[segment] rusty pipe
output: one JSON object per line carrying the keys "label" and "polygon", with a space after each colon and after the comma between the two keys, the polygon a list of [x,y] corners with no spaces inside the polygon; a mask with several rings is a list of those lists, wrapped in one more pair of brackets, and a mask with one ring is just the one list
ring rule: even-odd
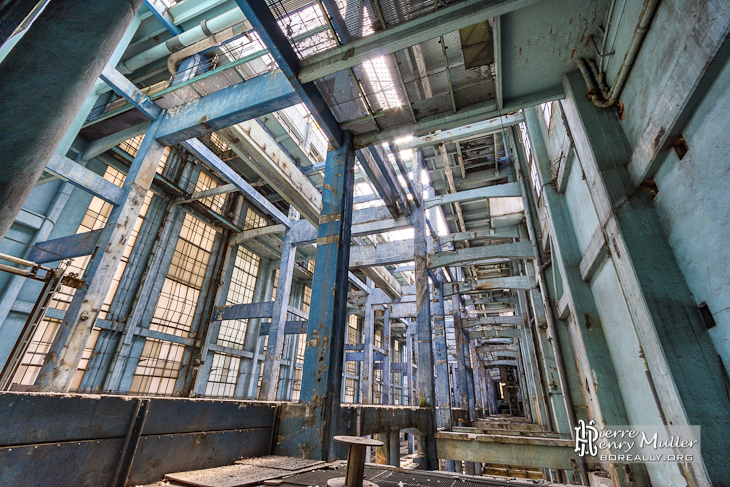
{"label": "rusty pipe", "polygon": [[602,93],[600,96],[595,90],[595,84],[587,80],[587,70],[584,59],[577,58],[576,62],[587,84],[589,94],[589,98],[598,108],[607,108],[614,105],[618,100],[649,25],[656,10],[659,0],[645,0],[642,9],[637,26],[634,31],[631,41],[615,79],[610,89],[607,91],[603,90],[606,85],[604,79],[605,73],[598,73],[597,79]]}

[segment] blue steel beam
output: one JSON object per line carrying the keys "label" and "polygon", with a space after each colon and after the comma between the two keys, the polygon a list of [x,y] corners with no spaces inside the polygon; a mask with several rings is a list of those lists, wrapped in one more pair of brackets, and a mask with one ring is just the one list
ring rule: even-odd
{"label": "blue steel beam", "polygon": [[248,0],[235,0],[243,12],[253,28],[259,35],[261,40],[290,82],[292,86],[326,135],[331,145],[336,148],[340,148],[343,140],[343,132],[323,98],[313,82],[303,83],[298,80],[300,60],[275,19],[265,2]]}
{"label": "blue steel beam", "polygon": [[339,412],[345,334],[347,319],[347,295],[349,286],[348,269],[350,248],[354,175],[354,154],[352,148],[352,133],[346,132],[341,149],[328,152],[325,174],[325,183],[322,201],[323,205],[319,224],[314,276],[314,281],[320,285],[320,292],[313,292],[307,329],[307,347],[305,352],[304,369],[308,371],[304,376],[302,386],[302,400],[312,406],[313,418],[305,418],[309,426],[302,429],[297,441],[302,451],[310,458],[334,458],[332,436],[339,434]]}
{"label": "blue steel beam", "polygon": [[221,129],[295,105],[301,101],[284,74],[280,71],[272,71],[223,89],[173,108],[164,113],[157,140],[166,145],[171,145]]}
{"label": "blue steel beam", "polygon": [[162,24],[169,32],[176,36],[182,33],[183,29],[174,24],[174,20],[168,9],[161,0],[144,0],[144,3],[150,11]]}
{"label": "blue steel beam", "polygon": [[262,195],[251,186],[237,173],[207,148],[203,143],[196,139],[189,139],[181,144],[207,165],[219,173],[226,179],[236,186],[253,204],[263,211],[271,215],[287,227],[291,229],[292,221]]}
{"label": "blue steel beam", "polygon": [[146,116],[152,120],[156,120],[162,115],[162,109],[151,100],[143,93],[130,81],[125,76],[107,63],[99,77],[117,93],[138,109]]}
{"label": "blue steel beam", "polygon": [[[516,10],[536,2],[538,0],[466,0],[436,10],[395,26],[355,40],[345,45],[334,47],[303,61],[300,78],[304,84],[358,65],[377,56],[384,56],[430,40],[438,37]],[[239,4],[244,0],[237,0]]]}
{"label": "blue steel beam", "polygon": [[119,187],[78,163],[56,152],[54,152],[45,168],[47,170],[72,184],[72,185],[81,189],[105,201],[117,206],[123,201],[123,190]]}

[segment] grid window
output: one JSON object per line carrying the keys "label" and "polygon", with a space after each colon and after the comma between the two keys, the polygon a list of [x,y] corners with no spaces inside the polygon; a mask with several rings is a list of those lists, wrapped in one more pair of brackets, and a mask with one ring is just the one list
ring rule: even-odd
{"label": "grid window", "polygon": [[248,208],[245,219],[244,224],[244,230],[248,230],[267,226],[269,224],[264,217],[256,212],[252,209]]}
{"label": "grid window", "polygon": [[37,329],[14,377],[12,382],[17,384],[28,385],[34,384],[46,356],[61,323],[61,320],[49,318],[44,318]]}
{"label": "grid window", "polygon": [[383,331],[381,330],[376,330],[374,333],[374,345],[379,348],[383,348]]}
{"label": "grid window", "polygon": [[552,113],[553,102],[547,102],[542,104],[541,103],[540,107],[542,111],[545,123],[549,131],[551,125],[551,121]]}
{"label": "grid window", "polygon": [[161,340],[147,338],[130,388],[130,394],[149,394],[170,395],[174,390],[174,386],[180,369],[185,346]]}
{"label": "grid window", "polygon": [[119,144],[119,148],[126,152],[132,156],[136,156],[137,153],[141,145],[144,135],[140,135],[129,139]]}
{"label": "grid window", "polygon": [[207,266],[215,235],[215,230],[200,220],[190,215],[186,215],[169,270],[168,277],[180,283],[184,283],[197,289],[202,287],[205,271]]}
{"label": "grid window", "polygon": [[298,367],[295,371],[294,379],[292,389],[292,401],[298,401],[301,396],[301,389],[303,373],[303,369]]}
{"label": "grid window", "polygon": [[302,303],[301,308],[303,312],[309,313],[311,304],[311,300],[312,290],[310,286],[304,286],[302,297]]}
{"label": "grid window", "polygon": [[193,317],[196,307],[200,291],[194,288],[166,278],[163,285],[150,325],[150,330],[186,337],[191,329]]}
{"label": "grid window", "polygon": [[[219,214],[223,214],[226,200],[226,195],[223,194],[219,195],[211,196],[198,200],[198,201]],[[219,185],[214,179],[204,172],[200,172],[193,192],[199,192],[211,189],[217,188]]]}
{"label": "grid window", "polygon": [[357,386],[357,383],[355,379],[347,378],[345,382],[345,394],[344,403],[355,403],[355,390]]}
{"label": "grid window", "polygon": [[[252,303],[260,261],[257,256],[239,245],[226,301],[227,305]],[[243,350],[248,323],[247,319],[241,320],[225,320],[221,322],[217,342],[220,345]]]}
{"label": "grid window", "polygon": [[358,319],[356,315],[349,315],[348,332],[348,343],[353,345],[358,343]]}
{"label": "grid window", "polygon": [[226,354],[215,353],[214,355],[209,378],[206,388],[206,396],[212,396],[233,397],[240,367],[240,358]]}
{"label": "grid window", "polygon": [[382,382],[382,370],[376,369],[373,372],[373,404],[381,404]]}

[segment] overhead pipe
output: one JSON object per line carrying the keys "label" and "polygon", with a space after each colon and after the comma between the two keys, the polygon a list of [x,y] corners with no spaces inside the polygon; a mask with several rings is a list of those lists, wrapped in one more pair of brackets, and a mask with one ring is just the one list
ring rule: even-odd
{"label": "overhead pipe", "polygon": [[250,24],[244,21],[204,39],[194,43],[189,46],[182,49],[171,54],[168,59],[167,64],[168,71],[174,76],[177,72],[177,65],[185,59],[207,49],[215,47],[234,37],[244,34],[250,29]]}
{"label": "overhead pipe", "polygon": [[155,46],[120,63],[117,69],[124,74],[128,74],[154,61],[158,60],[206,38],[212,37],[217,33],[241,23],[247,24],[243,31],[251,30],[251,27],[240,8],[235,8],[209,20],[203,20],[199,25],[176,36],[159,45]]}
{"label": "overhead pipe", "polygon": [[[577,58],[576,62],[587,85],[588,91],[588,97],[598,108],[607,108],[613,106],[618,100],[649,25],[660,0],[645,0],[642,9],[639,20],[621,66],[612,85],[609,89],[605,82],[605,72],[599,72],[594,61],[588,60],[589,68],[585,59]],[[598,91],[595,83],[589,78],[595,78],[598,84]]]}
{"label": "overhead pipe", "polygon": [[[169,72],[173,75],[177,74],[177,65],[185,59],[189,57],[209,49],[217,47],[241,35],[245,35],[251,40],[247,33],[251,28],[249,23],[245,21],[212,36],[202,40],[170,55],[168,59],[167,65]],[[326,30],[328,28],[323,25],[297,35],[290,39],[295,43],[314,36]],[[257,52],[262,56],[269,52],[266,48]]]}

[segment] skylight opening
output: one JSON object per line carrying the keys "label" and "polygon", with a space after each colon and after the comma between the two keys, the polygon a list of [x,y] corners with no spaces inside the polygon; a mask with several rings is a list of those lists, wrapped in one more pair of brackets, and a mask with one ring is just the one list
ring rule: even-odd
{"label": "skylight opening", "polygon": [[[384,57],[381,56],[367,61],[362,64],[364,70],[368,80],[374,90],[374,94],[381,110],[395,108],[403,106],[403,102],[401,101],[395,88],[395,84]],[[363,37],[373,33],[372,22],[369,16],[367,9],[363,9]]]}

